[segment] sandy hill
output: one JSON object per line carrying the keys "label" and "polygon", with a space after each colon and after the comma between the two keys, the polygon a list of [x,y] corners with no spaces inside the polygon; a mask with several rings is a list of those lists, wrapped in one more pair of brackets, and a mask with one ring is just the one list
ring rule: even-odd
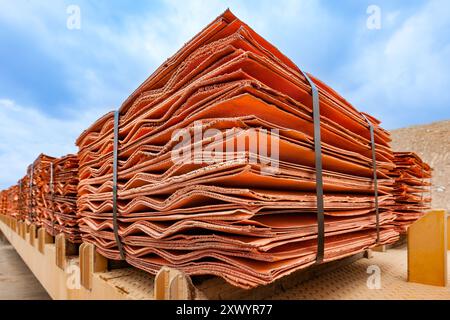
{"label": "sandy hill", "polygon": [[392,131],[392,146],[395,151],[414,151],[426,162],[434,169],[432,183],[433,208],[437,209],[442,208],[446,209],[450,211],[450,120],[447,120],[426,125],[415,126]]}

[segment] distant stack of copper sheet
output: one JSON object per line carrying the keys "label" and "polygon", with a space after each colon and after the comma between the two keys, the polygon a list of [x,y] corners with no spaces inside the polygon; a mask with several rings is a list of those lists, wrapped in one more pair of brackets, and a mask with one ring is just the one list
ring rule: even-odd
{"label": "distant stack of copper sheet", "polygon": [[31,189],[32,191],[32,189],[30,181],[31,181],[31,166],[29,166],[27,170],[27,174],[21,179],[20,183],[22,187],[20,193],[21,197],[20,198],[21,202],[19,220],[23,221],[27,221],[29,222],[33,220],[31,214],[33,206],[32,195]]}
{"label": "distant stack of copper sheet", "polygon": [[49,211],[52,205],[47,196],[50,192],[50,177],[51,163],[55,158],[42,154],[28,167],[27,175],[29,184],[26,192],[30,194],[27,205],[29,211],[26,220],[29,223],[33,223],[38,226],[42,226],[45,220],[52,219],[49,215]]}
{"label": "distant stack of copper sheet", "polygon": [[6,190],[1,191],[0,194],[0,214],[5,215],[16,218],[17,216],[19,204],[18,185],[14,186],[13,186]]}
{"label": "distant stack of copper sheet", "polygon": [[18,190],[18,207],[16,215],[16,219],[19,221],[25,221],[28,214],[27,199],[29,195],[26,191],[29,184],[27,180],[27,176],[24,177],[18,181],[18,186],[17,184]]}
{"label": "distant stack of copper sheet", "polygon": [[17,218],[20,206],[19,191],[19,187],[20,186],[16,185],[11,187],[8,190],[8,196],[7,215],[8,215],[12,217]]}
{"label": "distant stack of copper sheet", "polygon": [[396,166],[391,175],[395,180],[394,190],[395,202],[395,212],[397,217],[394,223],[398,232],[405,233],[410,225],[423,216],[427,210],[431,208],[431,195],[430,191],[432,172],[431,167],[420,158],[417,154],[410,152],[394,152],[395,157],[394,161]]}
{"label": "distant stack of copper sheet", "polygon": [[7,211],[8,203],[8,190],[4,190],[0,192],[0,214],[3,215],[8,215],[8,209]]}
{"label": "distant stack of copper sheet", "polygon": [[[317,207],[313,117],[311,85],[296,65],[232,14],[228,10],[188,43],[163,65],[130,96],[121,107],[118,135],[118,234],[126,259],[130,264],[154,274],[163,266],[175,267],[191,275],[217,275],[237,286],[248,288],[269,283],[296,270],[312,265],[316,262],[317,244]],[[325,214],[325,261],[330,261],[360,252],[377,244],[372,152],[368,120],[374,127],[380,215],[380,244],[392,243],[399,238],[392,223],[395,219],[393,212],[392,180],[388,174],[394,167],[389,135],[373,117],[363,115],[323,82],[310,76],[319,90],[321,117]],[[113,220],[113,181],[114,113],[102,117],[76,140],[79,147],[80,176],[78,207],[83,240],[95,243],[99,252],[111,259],[120,259],[119,248],[115,238]]]}
{"label": "distant stack of copper sheet", "polygon": [[55,236],[56,234],[63,233],[66,235],[66,239],[73,243],[81,242],[78,225],[78,219],[76,206],[78,181],[78,159],[76,155],[69,155],[53,160],[49,191],[47,194],[47,203],[51,204],[47,208],[46,218],[43,222],[46,229],[49,233]]}

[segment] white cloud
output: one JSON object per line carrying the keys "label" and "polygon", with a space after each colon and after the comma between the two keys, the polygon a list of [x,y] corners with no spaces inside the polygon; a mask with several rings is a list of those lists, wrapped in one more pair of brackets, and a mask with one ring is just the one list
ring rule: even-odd
{"label": "white cloud", "polygon": [[77,149],[75,145],[75,140],[81,133],[85,129],[100,116],[110,110],[98,110],[94,112],[82,112],[64,120],[52,118],[46,115],[34,108],[21,106],[9,99],[0,99],[0,141],[0,190],[14,184],[25,175],[26,169],[36,158],[41,153],[59,157],[69,153],[76,153]]}
{"label": "white cloud", "polygon": [[423,121],[421,117],[428,112],[434,112],[430,117],[437,120],[450,115],[448,107],[450,103],[450,98],[448,87],[450,80],[450,39],[448,35],[450,28],[450,4],[444,0],[428,1],[421,9],[407,19],[385,39],[374,40],[367,34],[374,31],[366,31],[356,43],[355,50],[356,60],[345,66],[340,71],[341,78],[349,83],[355,83],[353,89],[343,93],[359,108],[376,115],[382,120],[387,128],[397,128],[405,125],[419,123]]}

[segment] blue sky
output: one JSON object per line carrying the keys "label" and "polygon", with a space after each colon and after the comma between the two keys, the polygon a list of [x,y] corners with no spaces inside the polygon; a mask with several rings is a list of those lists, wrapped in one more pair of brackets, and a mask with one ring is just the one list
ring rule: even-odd
{"label": "blue sky", "polygon": [[[77,151],[74,142],[78,135],[102,114],[118,107],[128,95],[162,63],[208,23],[228,8],[281,50],[302,68],[325,81],[361,110],[378,117],[387,129],[431,122],[450,118],[450,0],[413,0],[409,1],[379,0],[349,0],[345,1],[325,0],[280,0],[276,1],[236,0],[139,0],[72,0],[68,1],[24,0],[0,0],[0,171],[0,189],[13,184],[25,174],[25,168],[41,152],[56,156]],[[369,16],[366,11],[369,5],[377,5],[381,11],[381,28],[376,30],[367,29],[366,22]],[[81,30],[69,30],[66,25],[69,15],[66,10],[70,4],[80,7]]]}

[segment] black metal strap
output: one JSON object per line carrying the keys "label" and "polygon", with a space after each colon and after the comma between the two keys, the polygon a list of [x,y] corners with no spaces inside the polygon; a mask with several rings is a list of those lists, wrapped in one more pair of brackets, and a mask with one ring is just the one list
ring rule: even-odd
{"label": "black metal strap", "polygon": [[52,235],[55,235],[55,215],[54,196],[54,167],[53,162],[50,162],[50,182],[51,200],[51,212],[53,216],[52,223]]}
{"label": "black metal strap", "polygon": [[118,215],[117,204],[117,193],[118,171],[118,142],[119,120],[119,111],[115,111],[114,116],[114,130],[113,153],[113,191],[112,189],[113,195],[113,221],[114,233],[116,241],[120,254],[121,259],[125,261],[125,255],[118,231],[118,223],[117,219]]}
{"label": "black metal strap", "polygon": [[19,188],[18,205],[18,211],[20,211],[16,214],[22,214],[23,207],[22,190],[22,182],[20,179],[19,184]]}
{"label": "black metal strap", "polygon": [[420,206],[425,207],[424,198],[424,194],[425,190],[424,185],[424,163],[422,160],[421,165],[421,190],[420,194],[421,194]]}
{"label": "black metal strap", "polygon": [[306,79],[309,83],[312,91],[313,109],[314,133],[315,164],[316,176],[316,187],[317,209],[317,222],[318,226],[317,247],[317,252],[316,263],[320,263],[323,262],[325,245],[325,233],[324,210],[323,176],[321,137],[321,128],[319,92],[316,86],[306,73],[302,72]]}
{"label": "black metal strap", "polygon": [[379,244],[380,240],[380,227],[379,210],[378,187],[377,169],[376,156],[376,148],[374,134],[374,129],[373,125],[364,114],[361,114],[368,124],[369,126],[370,131],[370,135],[372,154],[373,177],[374,187],[375,204],[376,216],[376,222],[377,240],[377,244]]}
{"label": "black metal strap", "polygon": [[432,193],[433,187],[433,179],[432,170],[430,173],[430,177],[426,179],[430,179],[428,181],[429,185],[429,189],[430,203],[430,209],[432,206],[432,201],[433,197]]}

